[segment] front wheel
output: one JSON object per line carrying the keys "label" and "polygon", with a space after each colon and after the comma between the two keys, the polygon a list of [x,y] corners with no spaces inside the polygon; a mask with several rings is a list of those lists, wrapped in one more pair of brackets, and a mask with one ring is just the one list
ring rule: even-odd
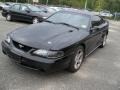
{"label": "front wheel", "polygon": [[34,17],[32,23],[34,24],[39,23],[39,19],[36,17]]}
{"label": "front wheel", "polygon": [[9,14],[7,14],[6,19],[7,21],[11,21],[12,20],[12,16]]}
{"label": "front wheel", "polygon": [[76,50],[72,60],[71,61],[70,65],[69,66],[68,71],[73,72],[71,73],[77,72],[80,68],[82,64],[84,57],[84,50],[82,46],[78,47],[80,48],[76,48],[78,49]]}
{"label": "front wheel", "polygon": [[101,46],[100,44],[100,48],[103,48],[106,44],[107,40],[107,36],[106,33],[103,37],[103,40]]}

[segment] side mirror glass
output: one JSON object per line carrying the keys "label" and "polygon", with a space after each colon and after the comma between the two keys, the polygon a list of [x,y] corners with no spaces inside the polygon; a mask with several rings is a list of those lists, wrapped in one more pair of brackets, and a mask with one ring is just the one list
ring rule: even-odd
{"label": "side mirror glass", "polygon": [[24,10],[28,13],[30,13],[30,10]]}
{"label": "side mirror glass", "polygon": [[46,9],[44,12],[47,13]]}
{"label": "side mirror glass", "polygon": [[95,27],[91,27],[90,32],[90,34],[95,33],[98,29],[99,31],[99,27],[97,26],[93,26]]}

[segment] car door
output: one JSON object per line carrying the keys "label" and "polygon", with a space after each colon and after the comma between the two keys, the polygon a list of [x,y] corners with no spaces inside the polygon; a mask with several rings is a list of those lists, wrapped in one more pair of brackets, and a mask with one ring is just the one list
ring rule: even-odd
{"label": "car door", "polygon": [[19,19],[20,15],[20,5],[18,4],[14,4],[16,5],[13,5],[10,9],[9,13],[11,14],[12,18],[17,19]]}
{"label": "car door", "polygon": [[87,49],[87,54],[89,54],[93,51],[98,47],[100,46],[101,42],[102,35],[103,33],[102,34],[103,27],[102,23],[103,24],[101,21],[101,18],[98,16],[94,16],[91,21],[91,27],[89,31],[90,33],[89,38],[87,42],[87,46],[88,44]]}
{"label": "car door", "polygon": [[27,21],[31,21],[32,19],[31,10],[25,5],[21,5],[20,10],[20,15],[22,20]]}

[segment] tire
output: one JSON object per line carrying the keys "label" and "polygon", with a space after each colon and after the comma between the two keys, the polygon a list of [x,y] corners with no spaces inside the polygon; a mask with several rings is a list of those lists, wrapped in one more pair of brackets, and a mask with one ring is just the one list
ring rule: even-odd
{"label": "tire", "polygon": [[39,23],[39,19],[36,17],[34,17],[32,21],[32,25],[33,24]]}
{"label": "tire", "polygon": [[67,70],[72,73],[77,72],[80,68],[84,59],[84,50],[82,46],[81,46],[77,48],[74,54],[70,64]]}
{"label": "tire", "polygon": [[9,21],[13,20],[12,19],[12,16],[9,14],[6,15],[6,20]]}
{"label": "tire", "polygon": [[106,33],[103,37],[103,40],[101,46],[100,44],[100,48],[104,48],[106,44],[107,40],[107,35]]}

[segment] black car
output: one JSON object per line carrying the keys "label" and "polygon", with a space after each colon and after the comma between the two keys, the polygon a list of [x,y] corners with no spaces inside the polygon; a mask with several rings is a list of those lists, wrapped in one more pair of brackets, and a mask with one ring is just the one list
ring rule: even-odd
{"label": "black car", "polygon": [[71,72],[74,72],[78,71],[81,66],[82,62],[83,62],[85,57],[92,53],[93,51],[99,47],[101,47],[101,48],[105,46],[108,33],[108,31],[109,23],[105,20],[98,16],[93,15],[88,12],[77,10],[65,10],[56,13],[43,22],[38,24],[34,24],[23,28],[20,28],[8,34],[6,39],[2,43],[2,49],[3,53],[7,55],[11,58],[13,58],[18,62],[23,65],[34,68],[46,71],[55,71],[61,69],[67,69]]}
{"label": "black car", "polygon": [[13,20],[18,20],[25,21],[33,23],[37,23],[43,21],[45,17],[46,19],[47,15],[46,16],[45,12],[42,11],[42,10],[35,6],[28,4],[14,4],[14,5],[7,9],[3,9],[2,14],[2,16],[6,17],[6,20],[10,21]]}

